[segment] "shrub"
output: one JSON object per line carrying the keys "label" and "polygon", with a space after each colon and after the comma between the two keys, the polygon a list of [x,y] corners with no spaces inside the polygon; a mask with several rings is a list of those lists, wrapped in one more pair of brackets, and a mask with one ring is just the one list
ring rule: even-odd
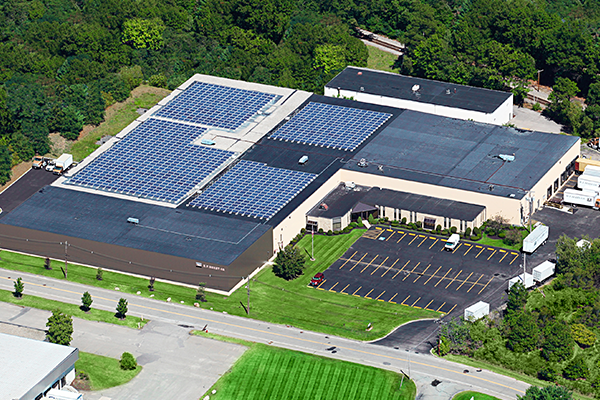
{"label": "shrub", "polygon": [[162,74],[156,74],[149,77],[148,84],[151,86],[163,88],[167,88],[167,79],[165,75],[161,73]]}
{"label": "shrub", "polygon": [[14,283],[14,291],[13,293],[14,297],[19,298],[21,298],[23,294],[24,289],[24,285],[20,276]]}
{"label": "shrub", "polygon": [[416,226],[415,224],[411,222],[411,223],[408,224],[409,229],[416,230]]}
{"label": "shrub", "polygon": [[340,231],[336,230],[334,232],[333,230],[333,235],[339,235]]}
{"label": "shrub", "polygon": [[450,232],[453,234],[455,234],[457,232],[457,228],[453,226],[450,228]]}
{"label": "shrub", "polygon": [[72,317],[57,310],[54,310],[46,323],[47,330],[46,337],[49,342],[52,343],[68,346],[72,340],[73,326]]}
{"label": "shrub", "polygon": [[351,222],[349,225],[350,228],[352,229],[357,227],[359,225],[355,222]]}
{"label": "shrub", "polygon": [[506,236],[506,231],[501,231],[498,233],[498,237],[501,238],[503,238],[503,240]]}
{"label": "shrub", "polygon": [[102,268],[98,268],[97,271],[96,275],[96,279],[99,281],[102,281],[103,279],[103,272]]}
{"label": "shrub", "polygon": [[198,287],[196,295],[195,294],[195,299],[201,301],[201,302],[205,302],[207,301],[206,299],[205,288],[206,284],[204,282],[200,282]]}
{"label": "shrub", "polygon": [[345,227],[342,231],[344,233],[349,233],[351,230],[350,226]]}
{"label": "shrub", "polygon": [[401,224],[404,225],[406,225],[407,220],[406,217],[403,217],[401,220]]}
{"label": "shrub", "polygon": [[542,109],[542,108],[539,102],[537,102],[532,105],[532,110],[535,111],[541,111]]}
{"label": "shrub", "polygon": [[560,374],[560,370],[556,365],[552,364],[548,364],[538,372],[538,379],[544,380],[547,381],[555,381],[556,377]]}
{"label": "shrub", "polygon": [[300,232],[300,235],[305,235],[306,233],[306,229],[304,228],[302,228]]}
{"label": "shrub", "polygon": [[369,224],[373,225],[374,224],[376,223],[374,218],[372,214],[369,214],[368,216],[368,220]]}
{"label": "shrub", "polygon": [[474,227],[473,229],[473,233],[475,236],[479,236],[481,233],[481,231],[479,227]]}
{"label": "shrub", "polygon": [[[294,279],[300,275],[301,275],[305,266],[306,259],[301,249],[295,246],[288,245],[277,253],[273,267],[273,271],[275,275],[286,280]],[[328,233],[330,236],[331,229]]]}
{"label": "shrub", "polygon": [[440,356],[444,356],[448,354],[450,350],[450,341],[446,338],[444,336],[440,336],[438,346],[438,353]]}
{"label": "shrub", "polygon": [[391,222],[391,226],[398,227],[400,223],[398,222],[400,221],[394,220]]}
{"label": "shrub", "polygon": [[318,231],[319,234],[323,234],[324,232],[325,231],[321,228],[319,228]]}
{"label": "shrub", "polygon": [[92,298],[89,292],[85,291],[87,292],[84,292],[81,299],[82,303],[81,308],[83,311],[87,312],[91,309],[91,305],[93,302]]}
{"label": "shrub", "polygon": [[415,225],[417,228],[421,228],[422,227],[422,223],[421,221],[417,221],[415,224]]}
{"label": "shrub", "polygon": [[485,232],[488,236],[496,236],[496,232],[497,233],[494,229],[490,228],[487,228]]}
{"label": "shrub", "polygon": [[49,260],[49,257],[46,257],[45,260],[44,264],[44,268],[47,270],[52,270],[50,258]]}
{"label": "shrub", "polygon": [[563,375],[566,379],[573,380],[580,379],[584,379],[589,377],[589,370],[584,360],[583,355],[580,354],[571,360],[563,370]]}
{"label": "shrub", "polygon": [[471,228],[469,227],[468,226],[465,230],[464,236],[466,237],[470,237],[471,235]]}
{"label": "shrub", "polygon": [[128,352],[124,352],[121,357],[120,362],[120,368],[124,370],[135,370],[137,366],[137,362],[135,358],[132,354]]}
{"label": "shrub", "polygon": [[542,351],[541,355],[547,360],[553,362],[562,362],[571,358],[573,354],[574,343],[570,333],[569,327],[563,322],[554,321],[547,325],[544,332],[545,340],[542,346]]}
{"label": "shrub", "polygon": [[596,341],[596,336],[594,332],[588,329],[585,325],[581,324],[573,324],[571,327],[571,334],[574,340],[580,347],[585,348],[590,347],[594,345]]}
{"label": "shrub", "polygon": [[448,235],[449,233],[447,229],[445,229],[441,231],[441,234],[444,235]]}
{"label": "shrub", "polygon": [[506,235],[503,239],[503,243],[510,246],[516,245],[521,243],[522,241],[522,237],[521,232],[517,229],[511,229],[507,231],[506,230]]}
{"label": "shrub", "polygon": [[116,317],[122,320],[126,318],[126,314],[128,310],[128,303],[126,299],[121,297],[116,308]]}
{"label": "shrub", "polygon": [[360,216],[357,218],[357,222],[358,226],[362,226],[363,225],[363,221],[361,217]]}
{"label": "shrub", "polygon": [[326,234],[329,236],[332,236],[333,235],[333,231],[332,230],[328,230]]}
{"label": "shrub", "polygon": [[439,232],[443,231],[442,230],[442,229],[441,225],[437,225],[436,227],[436,231]]}
{"label": "shrub", "polygon": [[473,235],[470,238],[471,241],[479,241],[481,238],[481,236]]}

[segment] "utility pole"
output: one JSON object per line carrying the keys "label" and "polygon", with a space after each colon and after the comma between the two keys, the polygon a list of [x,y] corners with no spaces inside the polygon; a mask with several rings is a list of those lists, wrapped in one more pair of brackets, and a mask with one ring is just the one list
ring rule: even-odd
{"label": "utility pole", "polygon": [[537,89],[539,93],[540,89],[540,73],[544,71],[543,69],[541,70],[537,70],[537,77],[538,75],[537,83],[537,87],[538,85]]}
{"label": "utility pole", "polygon": [[68,273],[68,269],[67,271],[68,265],[68,243],[69,242],[65,241],[65,279],[67,279]]}
{"label": "utility pole", "polygon": [[250,314],[250,276],[248,276],[247,289],[247,312],[249,316]]}

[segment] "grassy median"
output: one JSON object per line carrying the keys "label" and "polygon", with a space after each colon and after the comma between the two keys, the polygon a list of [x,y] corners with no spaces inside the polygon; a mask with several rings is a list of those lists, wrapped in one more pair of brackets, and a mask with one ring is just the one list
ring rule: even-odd
{"label": "grassy median", "polygon": [[75,369],[77,373],[86,376],[88,382],[91,390],[100,390],[122,385],[130,381],[141,371],[142,367],[138,365],[135,370],[125,370],[121,369],[119,360],[112,358],[83,352],[79,352],[79,359],[75,364]]}

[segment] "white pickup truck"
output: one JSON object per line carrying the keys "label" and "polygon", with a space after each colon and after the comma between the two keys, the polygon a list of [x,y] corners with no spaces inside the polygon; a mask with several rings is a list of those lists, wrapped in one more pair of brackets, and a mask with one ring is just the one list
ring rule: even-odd
{"label": "white pickup truck", "polygon": [[446,242],[444,249],[447,251],[454,251],[457,246],[458,246],[460,239],[460,235],[458,234],[452,234]]}

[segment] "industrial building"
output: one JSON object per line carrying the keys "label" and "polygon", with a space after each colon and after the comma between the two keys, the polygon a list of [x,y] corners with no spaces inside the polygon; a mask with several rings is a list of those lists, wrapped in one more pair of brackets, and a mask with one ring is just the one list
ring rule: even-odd
{"label": "industrial building", "polygon": [[513,128],[445,117],[411,110],[196,74],[178,89],[97,150],[76,167],[8,213],[0,215],[0,235],[4,248],[63,259],[67,248],[69,260],[145,276],[197,285],[201,280],[213,289],[228,292],[271,258],[303,229],[341,230],[359,216],[372,215],[411,222],[421,221],[425,227],[456,227],[461,232],[499,214],[516,224],[526,223],[531,207],[539,208],[572,173],[575,159],[579,156],[579,138],[519,130]]}
{"label": "industrial building", "polygon": [[453,118],[468,120],[498,125],[507,124],[513,117],[513,97],[511,93],[408,76],[382,71],[356,67],[347,67],[325,86],[325,96],[350,98],[358,101],[400,108]]}
{"label": "industrial building", "polygon": [[71,383],[75,377],[74,365],[79,356],[79,352],[76,348],[0,333],[0,398],[14,400],[39,400],[51,389],[59,389]]}

